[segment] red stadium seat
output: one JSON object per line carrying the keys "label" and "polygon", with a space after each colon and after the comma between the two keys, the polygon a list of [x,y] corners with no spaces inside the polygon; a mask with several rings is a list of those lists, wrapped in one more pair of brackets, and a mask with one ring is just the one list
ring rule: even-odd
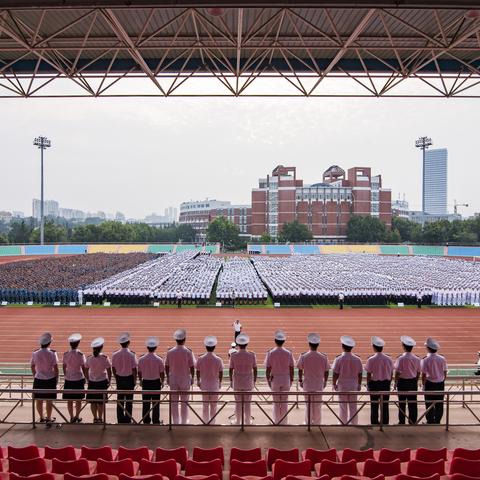
{"label": "red stadium seat", "polygon": [[18,460],[26,460],[33,459],[41,457],[39,448],[35,445],[31,445],[24,447],[16,447],[8,446],[8,458],[12,457]]}
{"label": "red stadium seat", "polygon": [[202,475],[197,475],[188,477],[180,474],[175,477],[175,480],[223,480],[219,478],[217,474],[213,474],[208,476]]}
{"label": "red stadium seat", "polygon": [[81,453],[80,458],[84,458],[90,461],[97,461],[101,459],[108,461],[114,461],[114,455],[111,446],[105,446],[96,448],[92,448],[83,446],[81,448]]}
{"label": "red stadium seat", "polygon": [[317,476],[328,475],[333,478],[334,477],[339,477],[345,475],[349,475],[356,476],[359,474],[358,471],[356,461],[353,459],[347,462],[333,462],[329,460],[324,460],[318,464],[315,465],[315,469]]}
{"label": "red stadium seat", "polygon": [[121,473],[119,476],[119,480],[167,480],[167,477],[163,477],[163,476],[159,474],[149,475],[137,475],[132,477]]}
{"label": "red stadium seat", "polygon": [[91,474],[89,462],[85,459],[82,458],[77,460],[67,461],[58,460],[56,457],[52,461],[52,473],[59,474],[63,474],[67,473],[78,476]]}
{"label": "red stadium seat", "polygon": [[9,473],[15,473],[19,475],[26,476],[43,473],[47,473],[47,468],[45,460],[42,458],[36,458],[25,460],[21,460],[11,457],[8,462],[9,466]]}
{"label": "red stadium seat", "polygon": [[266,461],[262,459],[255,462],[241,462],[235,459],[231,461],[230,470],[230,476],[235,475],[242,477],[247,476],[257,476],[262,477],[267,476],[268,472],[267,468]]}
{"label": "red stadium seat", "polygon": [[311,469],[314,469],[315,464],[319,463],[323,460],[327,459],[334,462],[338,461],[337,451],[333,448],[328,450],[318,450],[311,448],[309,448],[302,452],[302,460],[310,460],[311,464]]}
{"label": "red stadium seat", "polygon": [[157,462],[162,461],[173,459],[180,464],[182,470],[185,470],[187,459],[188,461],[188,452],[185,447],[181,447],[173,449],[166,449],[158,447],[155,452],[155,459]]}
{"label": "red stadium seat", "polygon": [[450,480],[477,480],[480,478],[478,477],[470,476],[458,473],[451,475],[449,477]]}
{"label": "red stadium seat", "polygon": [[138,469],[134,463],[131,459],[126,459],[115,461],[110,461],[104,460],[100,458],[97,462],[97,473],[104,473],[110,475],[118,476],[123,473],[129,476],[133,476],[136,475]]}
{"label": "red stadium seat", "polygon": [[267,451],[266,461],[267,459],[267,468],[271,471],[273,465],[276,460],[281,459],[287,461],[294,462],[298,462],[300,457],[299,449],[296,448],[288,450],[281,450],[273,448],[269,448]]}
{"label": "red stadium seat", "polygon": [[438,449],[438,450],[423,448],[416,449],[415,460],[419,460],[425,462],[435,462],[439,460],[447,461],[447,452],[448,454],[447,448]]}
{"label": "red stadium seat", "polygon": [[472,460],[460,458],[457,457],[453,459],[450,465],[450,469],[449,473],[450,475],[457,474],[461,474],[476,477],[480,477],[480,460]]}
{"label": "red stadium seat", "polygon": [[439,474],[433,474],[432,476],[426,477],[420,477],[403,474],[399,474],[394,477],[394,480],[440,480],[440,478],[441,478]]}
{"label": "red stadium seat", "polygon": [[425,478],[430,476],[434,474],[445,475],[445,463],[442,459],[434,462],[426,462],[414,459],[407,463],[407,475],[416,476]]}
{"label": "red stadium seat", "polygon": [[66,473],[64,476],[64,480],[110,480],[110,478],[107,474],[101,473],[85,476],[77,476]]}
{"label": "red stadium seat", "polygon": [[377,461],[368,458],[364,464],[363,475],[370,478],[373,478],[379,475],[389,476],[393,476],[401,473],[401,463],[399,459],[396,459],[390,462]]}
{"label": "red stadium seat", "polygon": [[217,459],[209,461],[199,462],[192,460],[187,460],[185,471],[185,476],[206,475],[208,476],[216,473],[221,480],[223,473],[221,461]]}
{"label": "red stadium seat", "polygon": [[230,480],[273,480],[273,477],[269,475],[265,476],[266,477],[249,476],[241,477],[236,475],[232,475],[230,478]]}
{"label": "red stadium seat", "polygon": [[176,476],[180,471],[180,464],[173,459],[161,461],[152,462],[144,459],[140,461],[140,475],[150,475],[159,474],[166,477],[170,480],[174,480]]}
{"label": "red stadium seat", "polygon": [[117,460],[130,459],[133,461],[140,463],[141,459],[152,460],[153,452],[146,447],[131,448],[127,448],[120,446],[117,452]]}
{"label": "red stadium seat", "polygon": [[342,457],[342,462],[347,462],[351,460],[355,460],[357,462],[364,462],[368,459],[374,459],[374,453],[373,449],[363,450],[355,450],[347,448],[343,450]]}
{"label": "red stadium seat", "polygon": [[9,480],[55,480],[55,477],[53,473],[46,473],[34,474],[29,476],[25,476],[19,475],[15,473],[10,473],[9,476]]}
{"label": "red stadium seat", "polygon": [[192,460],[199,462],[209,461],[217,459],[221,461],[223,468],[224,464],[224,452],[223,447],[218,447],[209,449],[205,449],[198,447],[194,447],[192,455]]}
{"label": "red stadium seat", "polygon": [[262,459],[262,453],[261,448],[247,449],[241,449],[233,447],[230,453],[230,462],[233,460],[237,460],[241,462],[254,462]]}
{"label": "red stadium seat", "polygon": [[384,462],[389,462],[398,459],[402,462],[406,462],[410,461],[411,457],[411,451],[409,447],[403,450],[392,450],[387,448],[383,448],[379,450],[378,460]]}
{"label": "red stadium seat", "polygon": [[272,469],[272,473],[274,480],[280,480],[285,477],[289,475],[311,476],[311,464],[309,460],[307,460],[300,462],[291,462],[278,459],[273,465]]}
{"label": "red stadium seat", "polygon": [[53,460],[54,458],[63,461],[72,461],[77,459],[77,454],[75,448],[72,446],[66,446],[58,448],[54,448],[52,447],[46,446],[44,452],[44,458],[47,459]]}
{"label": "red stadium seat", "polygon": [[461,458],[471,460],[480,460],[480,449],[471,449],[459,448],[455,448],[453,452],[452,458]]}

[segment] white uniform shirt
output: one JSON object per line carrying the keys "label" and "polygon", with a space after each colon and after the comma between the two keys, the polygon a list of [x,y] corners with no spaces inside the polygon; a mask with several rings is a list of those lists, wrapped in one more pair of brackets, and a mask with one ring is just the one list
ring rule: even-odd
{"label": "white uniform shirt", "polygon": [[107,379],[107,369],[112,367],[109,359],[105,354],[100,354],[96,357],[92,355],[87,358],[86,365],[88,369],[88,380],[95,382],[99,382]]}
{"label": "white uniform shirt", "polygon": [[290,378],[290,368],[294,368],[294,361],[292,353],[288,350],[282,347],[275,347],[267,353],[265,361],[265,367],[271,369],[271,376],[272,380],[276,377],[281,377]]}
{"label": "white uniform shirt", "polygon": [[405,379],[411,379],[417,377],[421,370],[421,363],[420,358],[411,352],[406,352],[396,358],[395,365],[395,370],[400,374],[398,378]]}
{"label": "white uniform shirt", "polygon": [[194,367],[195,363],[195,358],[192,351],[183,345],[178,345],[168,350],[165,361],[165,366],[169,366],[169,375],[170,379],[183,379],[190,378],[190,368]]}
{"label": "white uniform shirt", "polygon": [[358,375],[362,373],[363,369],[362,361],[359,357],[355,355],[351,352],[344,352],[335,358],[332,369],[333,369],[333,372],[339,376],[338,381],[339,383],[346,382],[358,382]]}
{"label": "white uniform shirt", "polygon": [[138,370],[141,375],[143,380],[156,380],[160,379],[160,374],[164,372],[165,369],[163,360],[160,356],[153,352],[148,352],[140,357],[138,361]]}
{"label": "white uniform shirt", "polygon": [[35,367],[35,378],[43,380],[47,380],[51,379],[55,377],[55,372],[54,368],[58,363],[58,358],[57,353],[49,348],[41,348],[33,352],[31,360],[31,365]]}
{"label": "white uniform shirt", "polygon": [[137,359],[135,353],[131,352],[129,348],[122,348],[114,352],[112,356],[112,366],[115,370],[115,374],[122,377],[127,377],[133,375],[133,369],[137,368]]}
{"label": "white uniform shirt", "polygon": [[425,374],[428,381],[435,383],[443,382],[445,379],[445,374],[444,372],[448,370],[448,367],[445,358],[437,353],[430,353],[421,360],[421,372]]}
{"label": "white uniform shirt", "polygon": [[200,386],[201,390],[210,391],[216,390],[220,388],[219,381],[219,373],[222,372],[224,367],[222,359],[212,352],[206,352],[197,359],[196,366],[197,369],[200,373]]}
{"label": "white uniform shirt", "polygon": [[394,366],[393,360],[387,355],[382,352],[378,352],[373,355],[369,357],[365,365],[365,371],[371,374],[371,381],[378,381],[391,380]]}
{"label": "white uniform shirt", "polygon": [[303,381],[303,387],[305,391],[319,391],[324,389],[324,376],[325,372],[329,371],[330,367],[327,356],[324,354],[317,351],[309,351],[302,354],[299,358],[297,364],[297,368],[304,370]]}
{"label": "white uniform shirt", "polygon": [[86,360],[85,355],[80,351],[75,349],[64,353],[63,358],[63,363],[67,368],[65,374],[65,380],[72,381],[77,381],[85,379],[83,372],[82,367],[85,366]]}
{"label": "white uniform shirt", "polygon": [[233,380],[234,388],[248,390],[252,389],[254,385],[253,370],[257,366],[256,361],[256,356],[254,352],[251,352],[241,348],[238,352],[232,354],[230,358],[230,363],[229,367],[233,370]]}

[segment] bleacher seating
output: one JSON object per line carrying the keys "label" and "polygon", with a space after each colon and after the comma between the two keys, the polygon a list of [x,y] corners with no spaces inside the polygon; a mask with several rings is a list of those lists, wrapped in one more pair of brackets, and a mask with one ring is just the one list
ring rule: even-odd
{"label": "bleacher seating", "polygon": [[429,246],[419,245],[416,245],[412,246],[412,253],[415,255],[439,256],[445,255],[444,254],[444,247],[440,246]]}
{"label": "bleacher seating", "polygon": [[409,247],[405,245],[380,245],[380,253],[386,255],[409,255]]}
{"label": "bleacher seating", "polygon": [[55,246],[53,245],[26,245],[25,248],[25,255],[50,255],[55,253]]}
{"label": "bleacher seating", "polygon": [[448,256],[473,257],[480,257],[480,247],[471,247],[453,246],[449,246],[447,250],[448,250]]}
{"label": "bleacher seating", "polygon": [[[118,451],[108,446],[93,448],[84,447],[80,449],[69,446],[58,448],[49,447],[41,448],[35,445],[17,448],[10,445],[0,450],[2,471],[0,480],[36,480],[39,474],[42,480],[64,480],[246,480],[333,480],[359,480],[359,478],[377,480],[461,480],[480,479],[480,449],[475,450],[460,448],[453,450],[420,448],[416,450],[391,450],[383,448],[379,450],[319,450],[310,448],[300,453],[298,449],[282,450],[271,448],[264,452],[259,448],[245,450],[234,448],[228,453],[220,447],[210,449],[194,448],[190,460],[187,448],[167,449],[160,448],[154,453],[146,446],[135,448],[119,447]],[[152,461],[146,458],[152,458],[164,460]],[[58,459],[57,455],[67,460]],[[103,459],[110,456],[111,460]]]}
{"label": "bleacher seating", "polygon": [[294,253],[299,254],[318,254],[320,253],[318,245],[294,245],[293,249]]}
{"label": "bleacher seating", "polygon": [[60,254],[85,254],[87,251],[87,245],[59,245],[58,248],[57,253]]}
{"label": "bleacher seating", "polygon": [[266,253],[269,254],[290,254],[292,253],[290,245],[267,245],[266,248]]}
{"label": "bleacher seating", "polygon": [[22,254],[22,250],[20,246],[0,246],[0,256],[18,256]]}

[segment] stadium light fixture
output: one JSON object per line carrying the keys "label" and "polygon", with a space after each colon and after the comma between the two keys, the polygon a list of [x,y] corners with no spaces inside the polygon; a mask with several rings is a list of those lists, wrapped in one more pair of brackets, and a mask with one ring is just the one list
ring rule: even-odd
{"label": "stadium light fixture", "polygon": [[425,182],[426,184],[425,167],[425,150],[429,148],[433,143],[431,138],[425,136],[419,138],[415,143],[415,147],[422,150],[423,167],[422,178],[423,178],[422,183],[423,190],[422,191],[422,212],[425,212],[425,208],[426,204],[425,199],[426,187]]}
{"label": "stadium light fixture", "polygon": [[41,183],[40,218],[40,244],[43,245],[44,243],[44,149],[51,147],[51,141],[46,137],[42,136],[38,136],[33,140],[33,145],[38,147],[41,152]]}

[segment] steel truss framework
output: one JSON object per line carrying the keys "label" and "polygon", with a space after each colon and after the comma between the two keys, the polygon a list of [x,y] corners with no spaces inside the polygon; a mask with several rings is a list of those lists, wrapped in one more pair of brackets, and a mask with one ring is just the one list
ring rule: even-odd
{"label": "steel truss framework", "polygon": [[68,1],[59,6],[27,8],[28,2],[20,2],[23,7],[0,7],[0,97],[17,98],[43,97],[188,96],[291,96],[314,97],[346,96],[359,97],[449,97],[480,98],[480,11],[462,7],[412,8],[377,8],[371,5],[352,8],[340,2],[327,5],[285,6],[279,4],[258,6],[250,4],[212,8],[207,5],[158,6],[153,2],[128,7],[112,2],[75,2],[75,6],[68,6]]}

